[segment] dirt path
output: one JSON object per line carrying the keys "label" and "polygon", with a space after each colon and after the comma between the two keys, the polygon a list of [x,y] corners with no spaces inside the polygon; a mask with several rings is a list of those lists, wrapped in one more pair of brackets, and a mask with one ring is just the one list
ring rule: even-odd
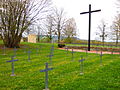
{"label": "dirt path", "polygon": [[[100,51],[87,51],[88,53],[96,53],[100,54],[102,52]],[[86,50],[74,49],[73,48],[74,51],[79,52],[86,52],[86,51]],[[112,54],[112,52],[102,51],[103,54]],[[120,54],[119,52],[113,52],[113,54]],[[65,50],[65,48],[57,48],[61,50]],[[69,49],[67,50],[72,51],[72,49]]]}

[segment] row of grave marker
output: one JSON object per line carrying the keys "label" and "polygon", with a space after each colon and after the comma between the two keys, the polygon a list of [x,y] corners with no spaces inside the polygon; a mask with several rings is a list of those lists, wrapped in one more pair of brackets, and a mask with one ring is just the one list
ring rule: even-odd
{"label": "row of grave marker", "polygon": [[[30,61],[30,54],[31,52],[29,48],[27,52],[28,54],[28,61]],[[14,48],[13,51],[14,55],[12,56],[16,57],[17,48]],[[6,55],[6,47],[4,45],[3,50],[3,55]],[[72,52],[72,61],[74,59],[73,52],[74,54],[73,50],[73,48],[71,54]],[[38,48],[36,48],[36,53],[38,56]],[[88,54],[88,52],[86,48],[86,57]],[[67,55],[68,53],[68,48],[64,48],[67,50]],[[111,54],[114,54],[114,51],[111,51]],[[98,53],[97,48],[96,50],[97,55]],[[53,48],[53,47],[54,46],[50,47]],[[119,53],[120,55],[120,52]],[[50,56],[49,55],[49,57],[50,57]]]}
{"label": "row of grave marker", "polygon": [[[48,71],[52,70],[54,68],[48,68],[48,63],[45,63],[45,69],[44,70],[40,70],[40,72],[45,72],[45,90],[48,90]],[[6,61],[8,62],[12,62],[12,72],[11,76],[15,76],[14,71],[15,71],[14,68],[14,62],[17,61],[18,61],[18,59],[14,59],[14,56],[12,56],[10,61]],[[83,63],[85,59],[83,59],[82,55],[80,61],[79,59],[80,65],[80,74],[83,75],[84,74],[84,70],[83,72],[84,69],[83,66],[84,64]],[[52,58],[54,50],[54,46],[52,46],[50,51],[50,55],[48,55],[48,56],[50,60],[50,64],[52,64]],[[100,58],[100,63],[102,66],[102,56],[103,56],[101,51]],[[75,51],[74,53],[73,48],[71,52],[72,54],[72,62],[73,60]],[[32,52],[28,52],[29,59],[30,61],[30,53]],[[68,52],[68,49],[67,50]]]}
{"label": "row of grave marker", "polygon": [[[2,53],[3,55],[7,55],[6,50],[8,49],[4,46],[2,49]],[[13,53],[15,57],[16,55],[16,53],[18,49],[15,47],[14,49],[13,47]],[[38,50],[39,48],[37,48],[36,49],[36,54],[38,54]],[[28,48],[28,52],[30,49],[31,48]],[[40,50],[41,48],[40,46]]]}
{"label": "row of grave marker", "polygon": [[[50,64],[52,64],[52,57],[54,56],[53,51],[54,53],[54,47],[52,45],[50,52],[50,54],[46,56],[49,57]],[[75,60],[74,59],[74,53],[75,53],[72,48],[72,52],[70,53],[72,53],[72,57],[71,61]],[[28,51],[28,62],[30,62],[30,55],[31,51]],[[100,62],[102,65],[102,57],[103,55],[101,51],[100,56]],[[14,62],[14,57],[16,56],[12,56],[11,59],[11,63],[13,59]],[[68,54],[68,50],[67,48],[67,52]],[[82,57],[81,60],[83,60]],[[14,65],[13,63],[12,65]],[[17,59],[17,61],[18,61],[18,60]],[[8,61],[7,60],[7,62],[8,62]]]}

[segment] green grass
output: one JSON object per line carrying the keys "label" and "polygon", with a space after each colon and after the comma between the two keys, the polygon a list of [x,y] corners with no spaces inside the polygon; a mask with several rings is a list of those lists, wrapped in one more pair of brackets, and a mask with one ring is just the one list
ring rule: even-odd
{"label": "green grass", "polygon": [[[52,90],[120,90],[120,55],[114,55],[104,54],[102,63],[102,67],[100,64],[100,56],[97,54],[89,54],[86,58],[86,53],[82,52],[75,52],[74,55],[74,59],[72,62],[71,58],[71,54],[70,50],[66,55],[67,52],[63,50],[59,50],[58,51],[57,46],[55,43],[54,57],[53,55],[52,63],[49,67],[55,68],[51,71],[49,71],[49,89]],[[46,57],[50,52],[50,47],[53,45],[49,44],[43,44],[45,43],[40,44],[24,43],[21,44],[25,45],[18,49],[16,54],[17,54],[15,59],[16,59],[20,60],[15,62],[15,72],[16,76],[12,77],[11,74],[11,63],[6,62],[6,61],[12,59],[10,58],[13,54],[14,56],[13,49],[7,49],[6,51],[6,55],[2,55],[2,48],[0,51],[0,90],[40,90],[44,89],[45,85],[44,86],[45,73],[39,71],[45,68],[45,64],[46,62],[50,62],[48,57]],[[84,65],[84,75],[80,75],[80,63],[77,61],[80,60],[81,55],[85,58]],[[28,62],[27,58],[28,58],[26,51],[28,50],[25,46],[29,47],[32,52],[31,53],[31,62]],[[37,51],[36,48],[40,49]],[[37,54],[36,51],[39,52]]]}

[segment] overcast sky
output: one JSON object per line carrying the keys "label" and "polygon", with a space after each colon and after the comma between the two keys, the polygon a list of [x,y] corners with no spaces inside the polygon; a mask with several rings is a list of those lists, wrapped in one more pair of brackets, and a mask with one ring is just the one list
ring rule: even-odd
{"label": "overcast sky", "polygon": [[105,21],[108,25],[109,28],[109,24],[110,26],[113,20],[115,15],[117,15],[117,4],[116,6],[117,0],[52,0],[54,5],[59,8],[64,8],[65,12],[67,12],[67,15],[66,16],[70,17],[74,17],[76,21],[77,25],[77,27],[79,31],[78,37],[81,39],[88,39],[88,14],[80,15],[80,12],[88,11],[89,9],[89,4],[91,4],[91,9],[94,10],[101,9],[101,12],[98,12],[92,13],[92,21],[91,34],[91,38],[94,39],[95,39],[95,33],[99,24],[100,24],[100,22],[102,19],[105,20]]}

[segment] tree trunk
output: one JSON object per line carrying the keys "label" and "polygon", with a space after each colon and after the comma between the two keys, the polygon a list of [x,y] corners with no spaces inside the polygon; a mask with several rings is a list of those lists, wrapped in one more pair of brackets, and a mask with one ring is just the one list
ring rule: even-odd
{"label": "tree trunk", "polygon": [[103,46],[104,48],[104,35],[102,39]]}
{"label": "tree trunk", "polygon": [[19,46],[21,39],[22,36],[17,36],[14,38],[10,37],[8,38],[4,38],[3,41],[5,46],[9,48],[16,48],[14,47],[18,48],[21,46]]}
{"label": "tree trunk", "polygon": [[119,38],[117,35],[116,43],[116,47],[117,47]]}
{"label": "tree trunk", "polygon": [[58,32],[58,43],[60,43],[60,32]]}
{"label": "tree trunk", "polygon": [[60,39],[61,35],[59,34],[61,34],[60,27],[60,22],[59,22],[58,26],[57,30],[58,28],[58,43],[60,43]]}
{"label": "tree trunk", "polygon": [[40,32],[39,31],[37,36],[38,38],[38,42],[40,42]]}

